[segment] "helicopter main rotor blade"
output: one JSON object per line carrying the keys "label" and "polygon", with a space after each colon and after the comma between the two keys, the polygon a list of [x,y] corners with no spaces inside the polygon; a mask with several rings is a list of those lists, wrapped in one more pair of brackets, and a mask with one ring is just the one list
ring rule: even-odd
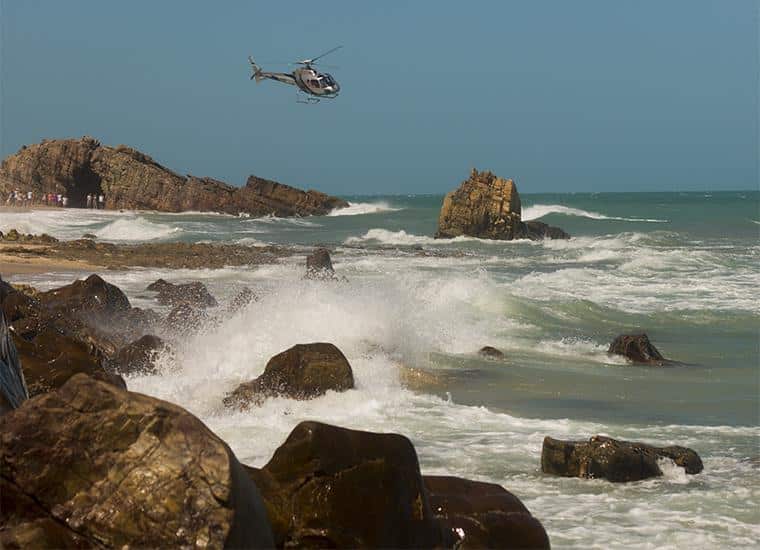
{"label": "helicopter main rotor blade", "polygon": [[308,63],[313,63],[319,59],[329,54],[334,52],[343,47],[344,46],[340,45],[338,46],[333,48],[323,53],[316,57],[311,59],[305,60]]}

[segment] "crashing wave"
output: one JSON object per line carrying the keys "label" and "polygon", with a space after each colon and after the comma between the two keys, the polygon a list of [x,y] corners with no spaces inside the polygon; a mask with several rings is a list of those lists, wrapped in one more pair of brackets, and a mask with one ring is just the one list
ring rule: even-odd
{"label": "crashing wave", "polygon": [[642,218],[630,218],[613,216],[609,216],[600,213],[559,205],[551,205],[538,204],[526,207],[522,211],[522,221],[536,220],[550,214],[559,214],[582,217],[598,220],[610,220],[640,222],[666,223],[670,220]]}

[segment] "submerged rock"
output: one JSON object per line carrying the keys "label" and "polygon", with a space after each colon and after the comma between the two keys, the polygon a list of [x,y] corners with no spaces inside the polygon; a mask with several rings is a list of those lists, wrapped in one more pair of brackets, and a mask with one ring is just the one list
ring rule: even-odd
{"label": "submerged rock", "polygon": [[462,183],[459,188],[446,195],[440,213],[436,238],[451,238],[464,235],[487,239],[508,240],[524,238],[534,239],[553,238],[570,238],[565,232],[558,228],[554,228],[540,222],[522,222],[520,198],[513,180],[499,177],[490,172],[479,172],[473,169],[469,178]]}
{"label": "submerged rock", "polygon": [[21,407],[0,417],[0,495],[3,512],[0,522],[0,546],[39,548],[47,547],[244,548],[271,548],[273,541],[267,515],[258,490],[227,445],[194,416],[178,406],[147,396],[120,390],[78,374],[58,391],[26,401]]}
{"label": "submerged rock", "polygon": [[300,422],[262,469],[248,468],[265,501],[272,526],[276,545],[282,547],[355,548],[430,548],[444,546],[444,533],[430,509],[415,450],[411,442],[401,435],[373,433],[347,429],[316,422]]}
{"label": "submerged rock", "polygon": [[675,363],[672,361],[665,359],[655,347],[651,343],[648,337],[644,332],[640,334],[629,334],[619,335],[609,346],[608,353],[617,355],[621,355],[633,362],[645,364],[662,366]]}
{"label": "submerged rock", "polygon": [[341,351],[331,343],[311,343],[297,345],[271,358],[267,364],[263,374],[252,381],[242,384],[224,398],[225,406],[246,408],[252,403],[259,403],[268,397],[283,396],[295,399],[309,399],[325,394],[328,390],[343,391],[354,388],[354,379],[350,365]]}
{"label": "submerged rock", "polygon": [[699,474],[703,469],[703,464],[698,454],[691,449],[678,446],[656,447],[643,443],[622,441],[599,435],[591,437],[588,441],[567,441],[557,440],[547,436],[544,440],[541,458],[541,466],[544,473],[569,477],[602,478],[614,482],[636,481],[663,475],[657,461],[664,458],[673,460],[675,464],[684,468],[687,474]]}
{"label": "submerged rock", "polygon": [[490,346],[484,346],[478,351],[478,355],[484,358],[496,360],[501,360],[505,358],[504,353],[498,349]]}
{"label": "submerged rock", "polygon": [[465,549],[485,548],[544,549],[550,548],[549,539],[541,523],[534,517],[517,497],[499,485],[448,476],[431,476],[427,475],[423,477],[432,511],[456,541],[456,548]]}

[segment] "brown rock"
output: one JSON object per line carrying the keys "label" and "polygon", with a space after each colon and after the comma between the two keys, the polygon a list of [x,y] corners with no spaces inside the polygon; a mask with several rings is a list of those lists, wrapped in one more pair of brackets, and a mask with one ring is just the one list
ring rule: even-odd
{"label": "brown rock", "polygon": [[26,401],[20,408],[0,417],[0,495],[2,507],[0,542],[3,546],[37,547],[264,548],[273,547],[271,531],[259,492],[229,448],[200,421],[180,407],[147,396],[119,390],[79,374],[58,391]]}
{"label": "brown rock", "polygon": [[531,548],[550,549],[549,539],[541,523],[534,518],[518,498],[499,485],[446,476],[423,476],[431,509],[436,517],[440,520],[456,542],[456,548],[468,549],[481,548],[527,549]]}
{"label": "brown rock", "polygon": [[603,436],[593,436],[587,441],[568,441],[556,440],[548,436],[544,439],[541,460],[542,472],[567,477],[602,478],[614,482],[635,481],[663,475],[657,460],[668,457],[679,466],[684,467],[687,474],[696,474],[702,471],[703,465],[700,458],[696,452],[686,447],[672,446],[661,448],[642,443],[621,441]]}
{"label": "brown rock", "polygon": [[440,214],[436,238],[451,238],[464,235],[487,239],[508,240],[523,238],[539,239],[547,237],[554,238],[568,238],[567,234],[556,228],[550,228],[539,222],[531,222],[527,225],[521,221],[521,203],[514,180],[501,178],[490,172],[479,172],[473,169],[469,178],[462,183],[459,188],[446,195]]}
{"label": "brown rock", "polygon": [[249,304],[258,300],[258,298],[254,292],[248,287],[243,287],[233,298],[228,305],[227,310],[229,314],[234,314],[248,306]]}
{"label": "brown rock", "polygon": [[271,358],[267,364],[264,373],[252,381],[242,384],[224,398],[225,406],[247,408],[251,402],[258,403],[268,397],[283,396],[295,399],[309,399],[325,394],[328,390],[345,391],[354,387],[353,373],[347,359],[337,347],[329,343],[298,344]]}
{"label": "brown rock", "polygon": [[104,194],[107,209],[142,209],[175,212],[191,210],[223,212],[235,214],[246,212],[252,215],[300,216],[325,214],[335,208],[349,206],[345,201],[314,191],[304,191],[275,182],[251,176],[244,188],[238,188],[214,179],[180,175],[164,167],[147,155],[127,146],[108,147],[89,137],[78,139],[49,140],[23,148],[17,153],[6,158],[0,166],[0,194],[5,197],[12,190],[33,191],[38,198],[43,193],[60,193],[69,197],[70,206],[85,207],[87,194]]}
{"label": "brown rock", "polygon": [[635,363],[664,366],[675,362],[665,359],[651,343],[645,333],[638,334],[618,335],[610,345],[607,353],[623,356]]}
{"label": "brown rock", "polygon": [[159,279],[147,287],[146,290],[158,292],[157,299],[160,304],[174,306],[182,304],[187,304],[197,308],[216,307],[218,304],[216,300],[210,293],[204,284],[198,281],[182,284],[175,284]]}
{"label": "brown rock", "polygon": [[131,307],[128,298],[119,288],[103,280],[100,276],[93,274],[83,280],[78,280],[71,284],[46,292],[40,293],[39,298],[43,305],[49,308],[70,312],[92,314],[111,315],[128,311]]}
{"label": "brown rock", "polygon": [[306,257],[306,278],[313,279],[331,279],[335,277],[330,255],[328,250],[324,248],[319,248]]}
{"label": "brown rock", "polygon": [[111,368],[123,375],[134,374],[153,374],[157,371],[155,361],[160,353],[166,349],[166,345],[162,339],[154,335],[145,335],[120,349],[111,363]]}
{"label": "brown rock", "polygon": [[429,506],[414,447],[408,439],[396,434],[381,434],[346,429],[315,422],[302,422],[297,426],[263,469],[247,468],[262,493],[272,525],[276,546],[282,547],[359,548],[429,548],[443,546],[442,531]]}
{"label": "brown rock", "polygon": [[504,353],[498,349],[490,346],[484,346],[478,351],[478,355],[487,359],[500,360],[504,359],[505,357]]}
{"label": "brown rock", "polygon": [[181,303],[173,308],[164,320],[163,324],[166,329],[177,334],[186,334],[194,332],[200,329],[203,325],[209,321],[208,315],[205,311],[197,309],[186,303]]}

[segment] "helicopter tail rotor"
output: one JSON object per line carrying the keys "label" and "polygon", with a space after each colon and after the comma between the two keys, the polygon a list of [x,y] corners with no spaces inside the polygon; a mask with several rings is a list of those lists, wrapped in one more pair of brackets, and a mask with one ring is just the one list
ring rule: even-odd
{"label": "helicopter tail rotor", "polygon": [[248,60],[251,66],[252,71],[251,80],[255,79],[257,83],[264,79],[262,75],[262,70],[255,62],[252,56],[248,56]]}

